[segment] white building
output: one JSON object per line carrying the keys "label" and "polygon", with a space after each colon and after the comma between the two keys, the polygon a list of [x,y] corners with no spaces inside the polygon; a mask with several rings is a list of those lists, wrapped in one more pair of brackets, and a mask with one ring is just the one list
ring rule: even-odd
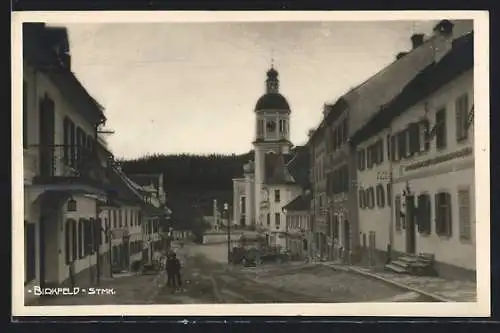
{"label": "white building", "polygon": [[461,276],[473,278],[476,266],[475,237],[473,127],[466,124],[472,119],[473,93],[473,35],[470,33],[452,40],[449,50],[412,80],[395,99],[391,102],[352,138],[352,144],[357,145],[358,159],[358,179],[360,230],[363,245],[374,247],[379,253],[387,250],[387,244],[392,244],[393,258],[404,253],[415,254],[424,253],[434,255],[436,272],[444,276]]}
{"label": "white building", "polygon": [[265,229],[270,245],[277,245],[284,246],[285,221],[282,208],[302,192],[301,187],[290,174],[286,163],[293,158],[292,145],[290,141],[290,115],[291,111],[288,102],[279,92],[278,72],[272,67],[267,73],[266,92],[258,101],[255,108],[256,120],[254,147],[254,160],[244,166],[244,177],[233,179],[233,218],[236,223],[247,226],[254,225],[259,229]]}
{"label": "white building", "polygon": [[101,106],[90,96],[70,70],[69,44],[66,29],[47,28],[42,24],[24,24],[23,45],[24,50],[23,69],[23,108],[24,210],[25,242],[24,254],[25,280],[25,299],[29,300],[34,295],[28,292],[34,285],[47,286],[77,283],[81,286],[95,282],[106,271],[103,265],[108,247],[102,238],[100,220],[103,216],[102,205],[106,203],[106,192],[107,180],[105,168],[106,161],[100,160],[96,139],[96,128],[106,120]]}

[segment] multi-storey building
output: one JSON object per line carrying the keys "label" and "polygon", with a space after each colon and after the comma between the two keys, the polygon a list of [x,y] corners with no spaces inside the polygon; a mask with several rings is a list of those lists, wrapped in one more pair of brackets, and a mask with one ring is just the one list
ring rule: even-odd
{"label": "multi-storey building", "polygon": [[436,270],[442,275],[474,277],[476,255],[475,251],[473,125],[473,35],[470,33],[452,40],[448,52],[427,67],[409,83],[395,99],[389,103],[363,128],[353,137],[352,144],[357,147],[359,166],[358,177],[359,181],[360,215],[364,220],[360,229],[364,239],[368,234],[374,248],[382,252],[388,243],[392,245],[392,250],[397,254],[407,253],[412,254],[425,253],[434,255]]}
{"label": "multi-storey building", "polygon": [[[324,118],[319,128],[320,134],[314,134],[327,142],[328,188],[329,227],[327,231],[333,239],[337,237],[342,247],[353,252],[357,259],[360,250],[361,236],[359,232],[357,178],[357,166],[356,153],[348,143],[351,135],[356,132],[363,126],[386,104],[399,94],[401,88],[410,82],[422,69],[443,56],[449,51],[453,38],[465,32],[472,22],[466,21],[457,23],[459,29],[451,29],[453,23],[444,19],[436,25],[435,34],[430,38],[426,40],[424,34],[415,34],[411,37],[412,49],[408,52],[402,52],[397,55],[395,61],[362,83],[345,94],[333,104],[325,107]],[[312,170],[317,169],[322,162],[316,158]]]}
{"label": "multi-storey building", "polygon": [[107,161],[100,159],[97,141],[97,129],[106,120],[102,108],[88,93],[71,71],[67,30],[59,28],[48,28],[43,24],[24,24],[23,31],[23,123],[25,258],[25,295],[30,298],[29,291],[33,285],[46,286],[76,283],[83,285],[97,282],[103,271],[101,263],[105,256],[106,247],[99,241],[103,207],[108,204],[106,189],[108,185]]}

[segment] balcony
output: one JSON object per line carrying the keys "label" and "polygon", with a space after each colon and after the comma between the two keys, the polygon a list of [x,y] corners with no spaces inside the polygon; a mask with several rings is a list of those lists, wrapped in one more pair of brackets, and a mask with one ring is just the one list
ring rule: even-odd
{"label": "balcony", "polygon": [[39,145],[29,147],[25,152],[25,156],[38,156],[37,160],[30,165],[26,164],[29,160],[25,162],[25,169],[35,167],[33,182],[34,185],[70,185],[72,186],[85,185],[98,188],[103,188],[107,181],[107,169],[101,162],[95,151],[86,147],[78,145],[59,145],[43,146]]}

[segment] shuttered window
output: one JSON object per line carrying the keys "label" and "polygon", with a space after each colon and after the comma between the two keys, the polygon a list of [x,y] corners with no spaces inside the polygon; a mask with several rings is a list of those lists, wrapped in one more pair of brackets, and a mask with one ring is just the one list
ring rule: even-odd
{"label": "shuttered window", "polygon": [[452,227],[451,194],[443,192],[435,194],[435,198],[436,228],[436,233],[441,236],[446,236],[450,237],[452,234]]}
{"label": "shuttered window", "polygon": [[78,240],[79,258],[81,259],[85,257],[86,256],[85,247],[85,225],[84,219],[80,219],[78,223]]}
{"label": "shuttered window", "polygon": [[390,208],[392,205],[392,187],[390,183],[386,185],[387,202],[387,204]]}
{"label": "shuttered window", "polygon": [[436,112],[436,146],[439,150],[440,149],[446,148],[447,144],[447,138],[446,117],[446,110],[443,108]]}
{"label": "shuttered window", "polygon": [[64,147],[64,151],[63,162],[67,165],[71,165],[71,122],[69,118],[65,117],[63,121],[63,133]]}
{"label": "shuttered window", "polygon": [[458,191],[459,216],[460,239],[465,240],[471,240],[472,235],[471,228],[471,220],[470,189],[462,189]]}
{"label": "shuttered window", "polygon": [[431,232],[431,199],[429,195],[425,194],[418,195],[417,218],[418,229],[421,234],[425,235],[429,235]]}
{"label": "shuttered window", "polygon": [[409,133],[409,144],[410,148],[409,151],[409,155],[412,155],[420,152],[420,127],[418,123],[414,123],[410,124],[408,129]]}
{"label": "shuttered window", "polygon": [[375,188],[371,187],[367,189],[367,204],[368,208],[373,209],[375,205],[375,198],[374,189]]}
{"label": "shuttered window", "polygon": [[469,103],[468,96],[466,93],[457,98],[455,103],[456,119],[456,135],[457,143],[467,139],[468,135],[468,123]]}
{"label": "shuttered window", "polygon": [[420,146],[420,152],[427,152],[430,148],[430,142],[429,137],[430,125],[428,120],[424,119],[419,122],[419,128],[420,142],[422,143]]}
{"label": "shuttered window", "polygon": [[377,206],[381,208],[383,208],[385,205],[385,195],[384,186],[380,184],[376,186],[376,198]]}
{"label": "shuttered window", "polygon": [[358,192],[359,200],[359,206],[361,209],[365,209],[366,207],[365,196],[364,189],[360,189]]}
{"label": "shuttered window", "polygon": [[366,164],[365,149],[361,149],[357,154],[358,162],[358,170],[363,171],[365,168]]}

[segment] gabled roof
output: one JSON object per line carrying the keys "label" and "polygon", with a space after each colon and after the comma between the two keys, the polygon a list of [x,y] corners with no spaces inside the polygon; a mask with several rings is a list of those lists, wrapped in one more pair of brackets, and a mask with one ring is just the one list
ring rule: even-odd
{"label": "gabled roof", "polygon": [[111,191],[113,197],[120,202],[124,204],[137,205],[139,206],[143,204],[143,201],[141,197],[129,187],[122,175],[113,167],[110,168],[109,179],[110,183],[108,191]]}
{"label": "gabled roof", "polygon": [[310,195],[301,194],[289,203],[282,208],[284,209],[291,212],[298,211],[308,211],[310,208],[310,203],[311,199]]}
{"label": "gabled roof", "polygon": [[434,62],[425,68],[412,80],[402,89],[401,93],[392,100],[370,119],[365,126],[361,127],[351,138],[351,144],[354,145],[375,134],[387,127],[394,118],[400,115],[404,112],[411,106],[430,95],[466,71],[472,69],[474,61],[473,48],[474,43],[473,38],[473,33],[469,33],[453,41],[452,47],[451,51],[438,62]]}

